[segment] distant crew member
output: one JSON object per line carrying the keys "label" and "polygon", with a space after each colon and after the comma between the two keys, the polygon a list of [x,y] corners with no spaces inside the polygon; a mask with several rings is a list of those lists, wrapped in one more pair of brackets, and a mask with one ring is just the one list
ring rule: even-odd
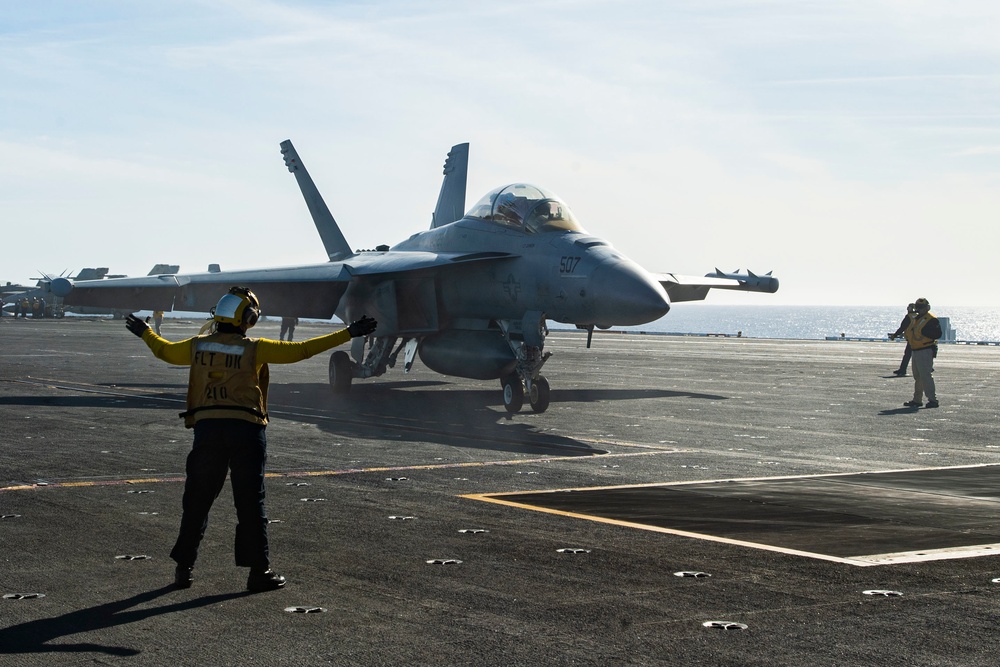
{"label": "distant crew member", "polygon": [[298,318],[290,317],[281,317],[281,327],[279,335],[279,340],[286,340],[285,337],[286,331],[288,335],[287,341],[292,341],[295,328],[298,323]]}
{"label": "distant crew member", "polygon": [[41,314],[40,304],[37,297],[32,297],[31,304],[32,318],[40,318]]}
{"label": "distant crew member", "polygon": [[937,341],[943,335],[939,320],[930,311],[930,305],[927,299],[921,298],[915,301],[913,317],[904,334],[912,350],[912,369],[915,382],[913,399],[904,403],[906,407],[916,408],[920,407],[923,396],[927,398],[926,408],[937,408],[939,404],[936,395],[936,390],[933,378],[933,362],[937,352]]}
{"label": "distant crew member", "polygon": [[[890,340],[894,340],[903,335],[911,322],[914,314],[914,304],[910,303],[907,307],[907,313],[901,322],[899,327],[895,332],[887,334]],[[892,373],[901,377],[906,375],[907,369],[910,362],[912,350],[910,345],[907,341],[899,368]]]}
{"label": "distant crew member", "polygon": [[187,458],[180,531],[170,556],[176,562],[175,585],[180,588],[191,587],[198,548],[207,526],[209,512],[229,471],[238,521],[235,545],[236,566],[250,568],[246,589],[254,593],[282,588],[287,580],[270,568],[264,483],[266,454],[267,397],[269,374],[268,363],[295,363],[347,342],[351,337],[366,336],[375,330],[377,322],[366,315],[342,330],[296,343],[247,338],[246,331],[258,321],[261,313],[258,298],[247,287],[233,287],[219,301],[214,310],[215,331],[173,343],[156,335],[141,319],[129,314],[125,326],[147,344],[156,357],[175,365],[190,365],[186,412],[181,413],[186,427],[194,429],[193,447]]}
{"label": "distant crew member", "polygon": [[153,320],[154,328],[155,332],[158,336],[161,335],[161,328],[163,320],[164,314],[163,310],[157,310],[153,312]]}

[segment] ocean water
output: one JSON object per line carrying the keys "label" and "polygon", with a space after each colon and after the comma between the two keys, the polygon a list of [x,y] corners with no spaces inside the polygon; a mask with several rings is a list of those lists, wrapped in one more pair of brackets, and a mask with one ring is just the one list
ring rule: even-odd
{"label": "ocean water", "polygon": [[[680,303],[672,305],[669,313],[659,320],[635,327],[615,327],[615,329],[664,333],[693,334],[722,334],[734,336],[740,331],[744,337],[791,339],[822,339],[843,334],[849,338],[881,338],[896,330],[905,314],[905,307],[861,306],[752,306]],[[977,341],[1000,342],[1000,307],[934,307],[931,312],[940,317],[948,317],[959,341]],[[205,313],[172,312],[167,317],[184,317],[200,320],[207,318]],[[568,325],[549,321],[550,329],[566,329]],[[136,311],[140,317],[151,315],[151,311]],[[278,321],[273,316],[264,320]],[[311,323],[323,320],[303,320]]]}
{"label": "ocean water", "polygon": [[[692,334],[725,334],[734,336],[741,331],[743,336],[755,338],[822,339],[843,334],[849,338],[880,338],[896,330],[905,314],[905,305],[892,307],[869,306],[752,306],[680,303],[672,305],[670,312],[660,320],[640,326],[621,328],[628,330]],[[936,316],[950,318],[950,323],[959,341],[1000,341],[1000,307],[942,307],[931,309]]]}

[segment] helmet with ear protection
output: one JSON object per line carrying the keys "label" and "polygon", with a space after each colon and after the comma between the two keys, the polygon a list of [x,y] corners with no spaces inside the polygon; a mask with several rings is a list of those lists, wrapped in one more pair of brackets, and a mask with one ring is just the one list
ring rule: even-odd
{"label": "helmet with ear protection", "polygon": [[219,301],[214,310],[214,320],[219,323],[224,323],[239,327],[244,325],[249,328],[255,325],[259,318],[261,313],[259,301],[254,293],[247,287],[233,286]]}

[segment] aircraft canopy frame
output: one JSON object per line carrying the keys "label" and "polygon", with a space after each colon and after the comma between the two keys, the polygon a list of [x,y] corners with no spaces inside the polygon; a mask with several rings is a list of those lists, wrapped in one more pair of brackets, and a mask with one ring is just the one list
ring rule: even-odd
{"label": "aircraft canopy frame", "polygon": [[504,225],[521,229],[529,233],[560,232],[571,232],[587,233],[577,221],[566,203],[554,193],[528,183],[516,183],[499,187],[486,194],[467,212],[465,217],[493,221]]}

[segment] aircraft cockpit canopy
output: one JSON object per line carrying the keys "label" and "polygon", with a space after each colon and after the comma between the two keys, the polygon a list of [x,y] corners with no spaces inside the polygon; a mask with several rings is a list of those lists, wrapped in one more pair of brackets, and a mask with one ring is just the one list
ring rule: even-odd
{"label": "aircraft cockpit canopy", "polygon": [[520,228],[529,233],[560,231],[584,232],[567,205],[556,194],[529,184],[519,183],[500,187],[488,193],[481,199],[466,213],[466,217],[489,220],[513,227]]}

